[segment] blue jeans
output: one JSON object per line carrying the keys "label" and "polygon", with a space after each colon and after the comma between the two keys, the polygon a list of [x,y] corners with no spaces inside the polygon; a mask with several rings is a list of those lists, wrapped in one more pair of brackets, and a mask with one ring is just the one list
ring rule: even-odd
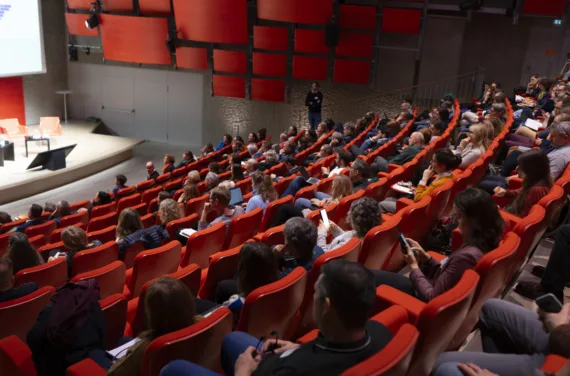
{"label": "blue jeans", "polygon": [[316,130],[316,129],[318,125],[321,121],[321,112],[313,112],[309,111],[308,114],[308,118],[311,130]]}
{"label": "blue jeans", "polygon": [[492,175],[489,175],[482,180],[479,185],[479,188],[484,190],[490,194],[494,194],[494,189],[497,187],[501,187],[507,189],[508,189],[508,185],[506,182],[505,177]]}
{"label": "blue jeans", "polygon": [[304,178],[301,176],[297,176],[289,185],[285,191],[281,196],[282,197],[286,197],[287,195],[291,195],[294,197],[297,192],[301,189],[305,187],[310,185],[310,184],[306,182]]}
{"label": "blue jeans", "polygon": [[219,376],[219,374],[201,366],[184,360],[175,360],[163,367],[160,373],[160,376],[215,376],[213,375]]}
{"label": "blue jeans", "polygon": [[[308,209],[315,210],[319,208],[317,207],[311,203],[309,199],[304,198],[300,198],[295,201],[295,206],[299,208],[300,209]],[[325,193],[316,191],[318,192],[315,192],[314,197],[319,200],[323,200],[327,198],[331,198],[331,196]]]}

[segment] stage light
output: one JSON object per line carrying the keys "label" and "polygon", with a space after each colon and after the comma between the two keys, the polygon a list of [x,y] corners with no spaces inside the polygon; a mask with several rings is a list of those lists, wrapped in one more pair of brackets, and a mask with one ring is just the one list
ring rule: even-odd
{"label": "stage light", "polygon": [[85,24],[87,29],[91,30],[95,28],[99,25],[99,15],[96,13],[90,13],[90,16],[85,20]]}

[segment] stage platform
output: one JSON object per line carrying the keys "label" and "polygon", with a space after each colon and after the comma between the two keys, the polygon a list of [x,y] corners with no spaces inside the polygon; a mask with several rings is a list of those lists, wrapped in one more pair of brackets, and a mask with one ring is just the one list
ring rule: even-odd
{"label": "stage platform", "polygon": [[[104,170],[132,158],[132,148],[143,141],[122,137],[92,133],[100,124],[98,123],[71,121],[66,124],[62,124],[62,136],[55,136],[50,139],[51,149],[77,144],[75,148],[66,158],[67,168],[56,171],[42,170],[38,168],[31,170],[25,170],[38,153],[47,150],[47,142],[28,142],[28,149],[29,155],[26,159],[25,142],[23,138],[13,140],[15,148],[15,161],[5,161],[4,167],[0,167],[0,205],[31,196],[78,180]],[[28,126],[30,134],[38,133],[38,126]]]}

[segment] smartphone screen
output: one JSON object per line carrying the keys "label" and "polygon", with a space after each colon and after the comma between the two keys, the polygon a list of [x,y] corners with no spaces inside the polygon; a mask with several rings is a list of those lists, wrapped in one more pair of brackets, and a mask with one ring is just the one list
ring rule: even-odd
{"label": "smartphone screen", "polygon": [[330,224],[326,210],[322,209],[320,212],[324,225],[328,228],[330,227]]}
{"label": "smartphone screen", "polygon": [[409,253],[410,249],[410,247],[405,237],[401,232],[398,236],[399,241],[401,245],[401,249],[402,253],[407,254]]}
{"label": "smartphone screen", "polygon": [[540,309],[546,312],[551,313],[559,313],[563,307],[561,302],[551,293],[539,297],[534,301]]}

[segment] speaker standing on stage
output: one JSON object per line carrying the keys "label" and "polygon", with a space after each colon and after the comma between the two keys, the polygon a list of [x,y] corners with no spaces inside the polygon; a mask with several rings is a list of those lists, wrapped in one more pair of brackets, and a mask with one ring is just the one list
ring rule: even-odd
{"label": "speaker standing on stage", "polygon": [[305,104],[308,108],[308,116],[310,127],[310,129],[315,130],[321,121],[321,109],[323,101],[323,95],[319,89],[319,85],[316,81],[312,83],[311,90],[307,95],[306,99]]}

